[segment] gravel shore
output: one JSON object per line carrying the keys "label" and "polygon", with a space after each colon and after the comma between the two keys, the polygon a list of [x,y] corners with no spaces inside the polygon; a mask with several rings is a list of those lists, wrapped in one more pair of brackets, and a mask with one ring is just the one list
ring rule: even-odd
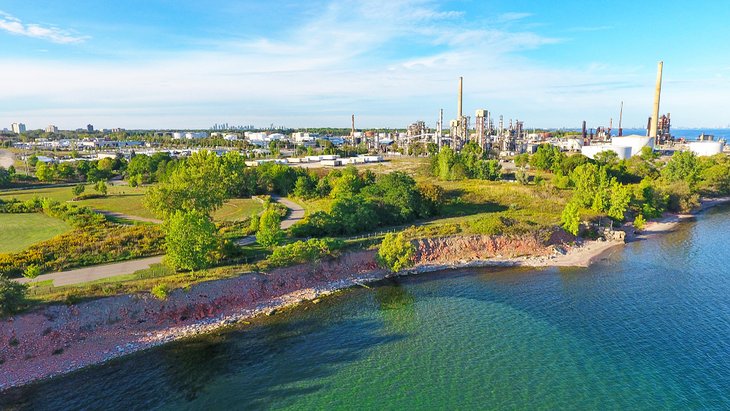
{"label": "gravel shore", "polygon": [[[337,291],[381,280],[388,277],[461,268],[494,266],[507,267],[517,266],[532,267],[576,266],[587,267],[611,249],[624,243],[619,241],[569,241],[563,237],[542,245],[533,239],[498,239],[482,236],[468,238],[432,239],[420,244],[416,267],[394,275],[378,268],[373,250],[349,253],[334,260],[277,269],[269,273],[244,273],[237,278],[200,283],[187,290],[174,290],[164,302],[146,294],[114,296],[73,305],[48,306],[26,313],[0,320],[0,391],[42,379],[61,375],[85,367],[172,341],[212,331],[222,327],[244,322],[259,315],[270,315],[281,309],[320,298]],[[669,231],[690,215],[669,215],[661,220],[647,224],[642,236]],[[699,211],[728,202],[730,198],[705,201]]]}

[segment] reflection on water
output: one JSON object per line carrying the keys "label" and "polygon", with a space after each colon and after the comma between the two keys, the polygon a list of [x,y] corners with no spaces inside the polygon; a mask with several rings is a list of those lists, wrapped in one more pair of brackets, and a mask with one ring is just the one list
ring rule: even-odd
{"label": "reflection on water", "polygon": [[0,399],[0,407],[26,409],[317,409],[348,408],[381,409],[525,408],[730,409],[730,243],[723,238],[730,227],[730,208],[711,211],[673,233],[628,245],[590,269],[455,270],[385,281],[368,289],[360,288],[276,316],[255,321],[253,325],[164,346],[66,376],[12,391]]}

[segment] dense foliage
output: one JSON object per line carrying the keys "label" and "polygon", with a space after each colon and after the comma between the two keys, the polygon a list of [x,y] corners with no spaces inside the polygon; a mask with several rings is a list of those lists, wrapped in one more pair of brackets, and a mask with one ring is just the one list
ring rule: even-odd
{"label": "dense foliage", "polygon": [[329,238],[323,238],[319,239],[311,239],[304,241],[299,241],[279,247],[275,247],[272,253],[267,260],[268,267],[277,267],[316,261],[326,257],[335,257],[344,246],[344,242]]}
{"label": "dense foliage", "polygon": [[394,234],[389,232],[385,237],[380,246],[377,256],[379,264],[393,272],[397,272],[412,266],[415,253],[415,246],[407,239],[403,233]]}
{"label": "dense foliage", "polygon": [[292,228],[292,233],[299,237],[350,235],[384,226],[401,224],[436,215],[444,203],[444,192],[440,187],[429,184],[418,185],[413,178],[402,172],[394,172],[377,176],[368,173],[360,174],[352,168],[341,173],[338,177],[330,179],[332,181],[328,195],[334,199],[328,212],[318,211],[311,214],[301,223]]}
{"label": "dense foliage", "polygon": [[[690,151],[676,151],[665,165],[658,161],[658,155],[645,146],[641,154],[620,162],[614,152],[599,153],[594,160],[583,159],[579,161],[570,159],[584,156],[573,156],[565,158],[552,166],[556,172],[553,182],[557,188],[574,188],[573,198],[564,211],[562,225],[566,230],[574,233],[578,231],[579,210],[582,208],[606,215],[616,221],[623,221],[628,213],[636,215],[638,220],[634,226],[643,226],[646,218],[657,218],[665,211],[678,212],[688,212],[700,205],[700,195],[723,195],[730,194],[730,160],[723,154],[710,157],[698,157]],[[578,164],[566,177],[562,173],[567,162]]]}
{"label": "dense foliage", "polygon": [[0,275],[0,317],[12,314],[17,312],[24,308],[27,304],[26,295],[27,285],[18,283],[4,276]]}
{"label": "dense foliage", "polygon": [[256,236],[256,239],[258,243],[266,247],[271,247],[280,244],[283,239],[283,233],[280,228],[281,218],[280,214],[273,208],[269,206],[262,214],[259,220]]}
{"label": "dense foliage", "polygon": [[196,210],[189,211],[176,211],[165,224],[166,239],[165,243],[166,253],[166,262],[177,270],[197,270],[208,267],[216,260],[216,253],[220,248],[220,242],[217,236],[217,228],[208,215]]}
{"label": "dense foliage", "polygon": [[488,159],[488,153],[485,151],[474,142],[468,142],[458,153],[447,146],[442,147],[438,154],[432,157],[432,174],[442,180],[461,180],[467,178],[487,180],[499,180],[501,177],[501,166],[497,160],[492,160]]}

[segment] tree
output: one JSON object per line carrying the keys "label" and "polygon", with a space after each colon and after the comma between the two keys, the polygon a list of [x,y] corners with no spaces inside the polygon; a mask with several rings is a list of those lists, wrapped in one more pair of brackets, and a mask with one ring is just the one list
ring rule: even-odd
{"label": "tree", "polygon": [[26,297],[27,285],[16,282],[4,276],[0,275],[0,316],[6,316],[18,312],[26,306],[27,302]]}
{"label": "tree", "polygon": [[77,184],[72,188],[72,192],[76,198],[77,197],[80,196],[85,190],[85,185],[83,184]]}
{"label": "tree", "polygon": [[574,201],[570,201],[566,206],[563,211],[561,217],[561,226],[569,233],[574,235],[578,235],[580,226],[580,209],[578,203]]}
{"label": "tree", "polygon": [[253,213],[250,219],[249,226],[249,231],[250,233],[254,233],[258,232],[260,219],[258,213]]}
{"label": "tree", "polygon": [[36,170],[36,176],[39,181],[48,182],[52,181],[54,177],[54,173],[52,168],[41,162],[37,165]]}
{"label": "tree", "polygon": [[177,270],[196,270],[208,267],[214,262],[214,253],[219,249],[220,243],[215,225],[211,220],[209,216],[198,210],[191,210],[185,211],[179,210],[170,216],[165,224],[166,238],[166,262]]}
{"label": "tree", "polygon": [[103,180],[99,180],[94,187],[96,191],[105,196],[107,195],[108,189],[106,184]]}
{"label": "tree", "polygon": [[514,162],[516,167],[521,168],[525,168],[529,163],[529,154],[525,153],[521,154],[519,154],[514,157]]}
{"label": "tree", "polygon": [[184,164],[176,167],[166,182],[157,185],[150,188],[145,195],[144,202],[147,207],[157,215],[164,218],[180,210],[185,211],[197,210],[204,214],[208,214],[221,206],[226,196],[225,186],[220,167],[220,161],[216,155],[207,151],[201,151],[190,156]]}
{"label": "tree", "polygon": [[617,182],[614,182],[611,187],[610,194],[610,206],[607,213],[609,217],[617,221],[623,221],[625,217],[625,214],[631,201],[632,197],[630,188]]}
{"label": "tree", "polygon": [[538,148],[535,154],[531,156],[529,162],[531,167],[541,170],[547,171],[551,170],[561,162],[563,156],[558,147],[548,144],[541,144]]}
{"label": "tree", "polygon": [[266,247],[271,247],[280,244],[283,238],[283,233],[280,227],[281,219],[278,213],[273,207],[269,207],[260,217],[258,230],[256,235],[256,239],[258,243]]}
{"label": "tree", "polygon": [[11,181],[11,174],[6,170],[2,167],[0,167],[0,188],[8,187]]}
{"label": "tree", "polygon": [[599,165],[607,165],[611,166],[617,164],[619,159],[618,160],[618,155],[615,151],[611,150],[606,150],[595,154],[594,159]]}
{"label": "tree", "polygon": [[397,272],[412,266],[415,253],[415,246],[401,233],[396,234],[392,233],[387,233],[381,244],[377,255],[377,259],[381,266],[388,269],[393,272]]}
{"label": "tree", "polygon": [[664,168],[661,173],[662,177],[668,182],[685,181],[692,187],[699,181],[699,164],[697,156],[693,153],[689,151],[676,151]]}

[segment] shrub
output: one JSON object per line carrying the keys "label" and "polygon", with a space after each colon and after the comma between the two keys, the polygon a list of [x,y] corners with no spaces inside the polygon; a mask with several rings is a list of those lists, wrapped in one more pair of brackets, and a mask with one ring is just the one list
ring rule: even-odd
{"label": "shrub", "polygon": [[633,223],[635,229],[641,231],[645,227],[646,221],[643,215],[642,214],[638,214],[635,219]]}
{"label": "shrub", "polygon": [[76,198],[77,197],[80,196],[85,190],[85,185],[83,184],[77,184],[72,188],[72,192]]}
{"label": "shrub", "polygon": [[298,241],[284,246],[276,247],[267,260],[270,266],[275,267],[285,266],[314,261],[327,257],[334,257],[344,246],[344,242],[330,238],[325,238],[321,239],[312,239],[305,241]]}
{"label": "shrub", "polygon": [[393,272],[398,272],[413,265],[413,258],[415,254],[415,246],[407,239],[403,233],[394,234],[389,232],[385,237],[378,251],[377,260],[381,266],[388,269]]}
{"label": "shrub", "polygon": [[157,284],[152,288],[150,292],[156,298],[160,300],[166,300],[169,294],[169,289],[167,285],[165,284]]}
{"label": "shrub", "polygon": [[0,316],[12,314],[19,311],[25,307],[27,303],[26,297],[27,285],[18,283],[9,279],[4,276],[0,276]]}
{"label": "shrub", "polygon": [[41,271],[39,266],[35,264],[31,264],[26,267],[24,273],[23,271],[23,276],[30,279],[34,279],[40,275]]}
{"label": "shrub", "polygon": [[260,217],[258,230],[256,236],[257,242],[262,245],[268,247],[279,245],[283,238],[283,233],[280,227],[281,218],[274,208],[270,207]]}

